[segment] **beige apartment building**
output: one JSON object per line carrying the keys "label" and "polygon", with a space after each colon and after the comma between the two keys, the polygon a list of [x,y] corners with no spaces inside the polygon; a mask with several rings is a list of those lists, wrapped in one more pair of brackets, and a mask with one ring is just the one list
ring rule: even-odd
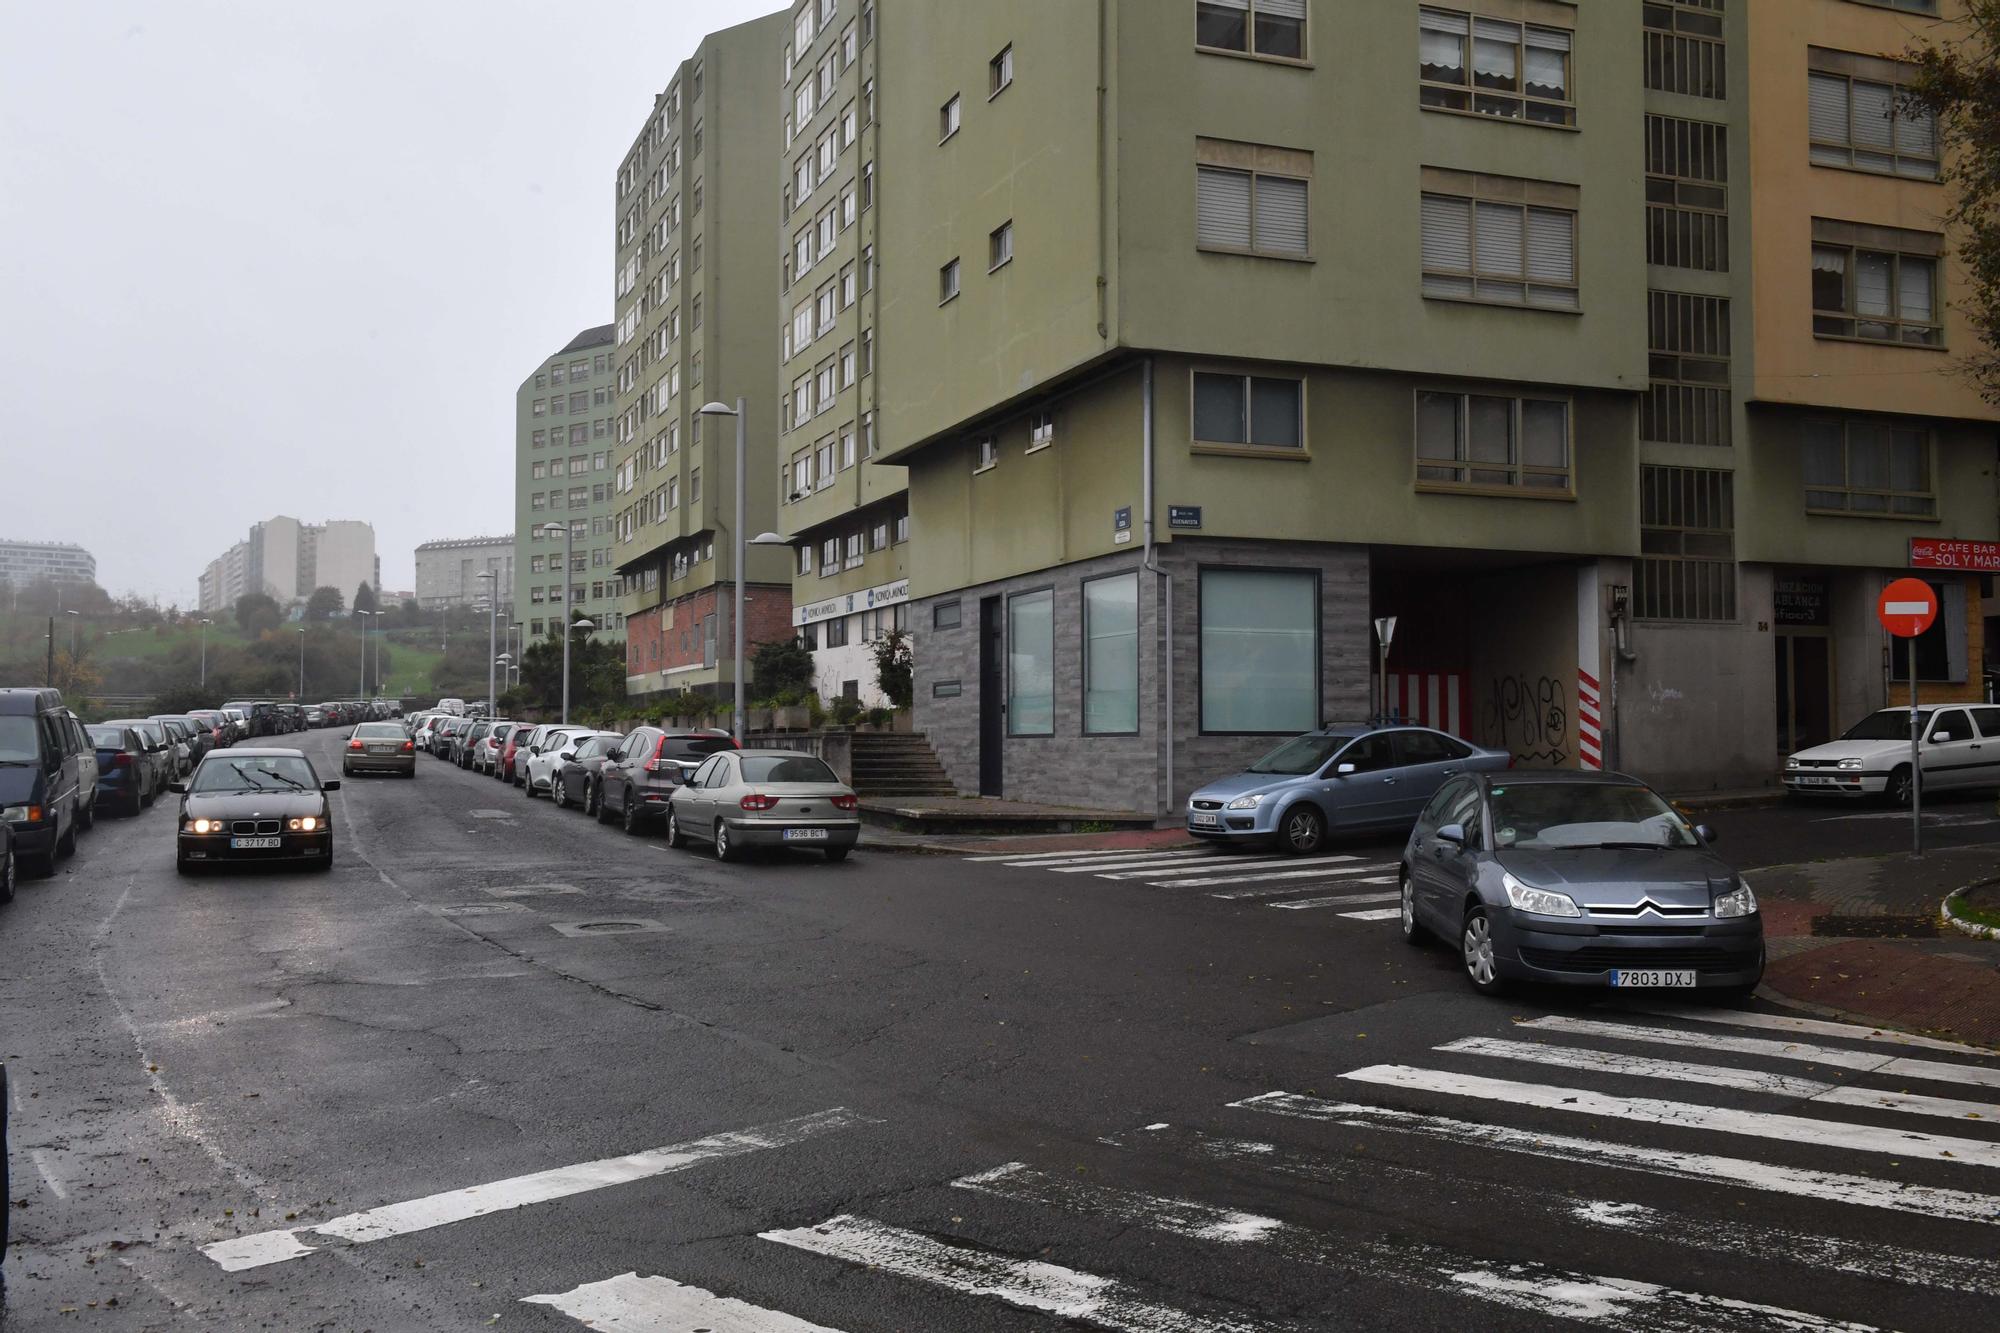
{"label": "beige apartment building", "polygon": [[792,553],[782,545],[748,544],[778,526],[778,422],[770,387],[779,342],[770,316],[779,288],[769,246],[780,214],[779,184],[770,167],[781,141],[782,123],[771,90],[780,75],[790,19],[777,14],[709,35],[671,77],[620,166],[616,187],[614,540],[626,639],[628,692],[637,696],[684,689],[726,694],[733,685],[732,663],[737,419],[701,415],[705,403],[744,404],[747,640],[752,645],[789,634]]}
{"label": "beige apartment building", "polygon": [[[794,617],[823,626],[881,596],[917,638],[916,718],[962,791],[1162,811],[1297,730],[1387,712],[1511,750],[1524,765],[1623,766],[1677,790],[1769,783],[1790,746],[1821,738],[1889,699],[1899,676],[1871,612],[1877,591],[1949,542],[1997,539],[1995,415],[1953,377],[1953,350],[1967,348],[1930,127],[1892,107],[1900,51],[1934,26],[1921,5],[1838,0],[1371,0],[1195,0],[1171,23],[1180,0],[1019,0],[984,6],[810,0],[788,12],[784,358],[784,531],[795,539]],[[1931,698],[1980,691],[1986,605],[1978,571],[1931,569],[1947,606],[1917,672]],[[1371,623],[1396,617],[1385,673]]]}

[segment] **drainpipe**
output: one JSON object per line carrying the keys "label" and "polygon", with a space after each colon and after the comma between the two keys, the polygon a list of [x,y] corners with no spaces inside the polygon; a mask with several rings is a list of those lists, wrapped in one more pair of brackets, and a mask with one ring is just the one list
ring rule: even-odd
{"label": "drainpipe", "polygon": [[[1164,719],[1166,795],[1170,811],[1176,804],[1175,767],[1175,686],[1172,653],[1174,591],[1172,577],[1158,564],[1154,538],[1155,490],[1154,465],[1155,430],[1154,423],[1154,358],[1147,356],[1142,363],[1142,463],[1143,543],[1142,568],[1155,575],[1156,667],[1164,677]],[[1162,621],[1160,584],[1164,584],[1164,617]]]}

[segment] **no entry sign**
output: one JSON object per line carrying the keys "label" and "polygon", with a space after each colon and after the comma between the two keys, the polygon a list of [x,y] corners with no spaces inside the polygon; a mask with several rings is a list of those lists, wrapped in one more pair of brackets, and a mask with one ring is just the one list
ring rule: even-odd
{"label": "no entry sign", "polygon": [[1891,582],[1884,590],[1878,602],[1878,619],[1889,633],[1900,638],[1914,638],[1926,632],[1934,623],[1938,609],[1936,594],[1929,584],[1915,578],[1903,578]]}

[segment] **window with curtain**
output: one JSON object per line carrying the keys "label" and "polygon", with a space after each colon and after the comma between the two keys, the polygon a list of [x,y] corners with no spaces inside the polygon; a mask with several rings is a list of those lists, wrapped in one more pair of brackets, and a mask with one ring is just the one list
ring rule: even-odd
{"label": "window with curtain", "polygon": [[1559,495],[1573,494],[1569,404],[1568,400],[1430,391],[1417,393],[1415,427],[1416,478],[1421,488],[1504,488]]}
{"label": "window with curtain", "polygon": [[1839,72],[1815,70],[1809,74],[1809,155],[1812,163],[1929,180],[1939,177],[1939,156],[1934,113],[1909,101],[1906,90],[1889,83],[1853,78]]}
{"label": "window with curtain", "polygon": [[1304,256],[1310,252],[1308,220],[1308,182],[1302,178],[1204,165],[1197,168],[1197,241],[1202,248],[1236,250],[1275,255]]}
{"label": "window with curtain", "polygon": [[1008,641],[1007,717],[1008,733],[1015,736],[1052,735],[1054,725],[1053,591],[1043,590],[1010,596],[1007,609]]}
{"label": "window with curtain", "polygon": [[1812,283],[1815,335],[1940,347],[1943,342],[1937,306],[1937,260],[1927,256],[1818,244],[1812,250]]}
{"label": "window with curtain", "polygon": [[1553,125],[1575,125],[1576,115],[1571,82],[1572,32],[1562,29],[1487,18],[1461,11],[1427,7],[1420,9],[1420,103],[1427,108],[1472,113]]}
{"label": "window with curtain", "polygon": [[1137,572],[1091,580],[1083,584],[1084,684],[1083,729],[1086,734],[1122,734],[1138,731],[1139,660],[1138,655],[1138,576]]}
{"label": "window with curtain", "polygon": [[1568,210],[1425,192],[1421,200],[1422,291],[1428,297],[1575,310],[1579,307],[1576,249],[1576,213]]}
{"label": "window with curtain", "polygon": [[1319,725],[1318,614],[1318,577],[1312,572],[1205,569],[1200,573],[1200,687],[1201,731],[1208,733],[1297,734]]}
{"label": "window with curtain", "polygon": [[1808,511],[1892,516],[1936,516],[1936,499],[1930,469],[1931,446],[1929,432],[1921,426],[1889,419],[1858,418],[1843,420],[1817,420],[1806,423],[1802,457]]}
{"label": "window with curtain", "polygon": [[1196,39],[1199,48],[1290,60],[1303,60],[1307,54],[1306,31],[1308,0],[1196,0]]}

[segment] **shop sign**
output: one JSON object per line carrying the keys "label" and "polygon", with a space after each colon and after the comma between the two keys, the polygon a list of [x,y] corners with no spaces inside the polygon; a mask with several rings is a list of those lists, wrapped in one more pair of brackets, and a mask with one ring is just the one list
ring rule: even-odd
{"label": "shop sign", "polygon": [[802,626],[828,619],[904,602],[909,599],[909,581],[905,579],[859,592],[835,597],[795,608],[792,617],[793,626]]}
{"label": "shop sign", "polygon": [[1825,627],[1830,624],[1826,580],[1821,575],[1780,574],[1773,581],[1773,621],[1782,626]]}
{"label": "shop sign", "polygon": [[1986,573],[2000,572],[2000,542],[1919,537],[1910,539],[1909,567],[1920,569],[1953,570]]}

